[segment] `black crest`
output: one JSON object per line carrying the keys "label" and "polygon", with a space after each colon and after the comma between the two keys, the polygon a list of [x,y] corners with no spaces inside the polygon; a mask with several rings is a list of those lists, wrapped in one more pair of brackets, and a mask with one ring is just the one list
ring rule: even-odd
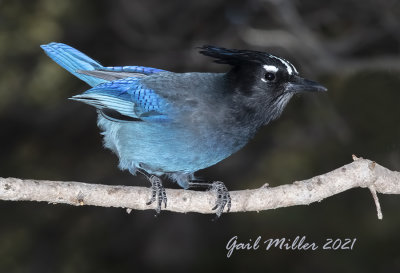
{"label": "black crest", "polygon": [[266,59],[270,58],[271,55],[267,53],[258,51],[246,50],[229,49],[208,45],[203,46],[198,48],[200,49],[199,53],[217,59],[213,61],[221,64],[227,64],[236,66],[237,65],[245,63],[265,63]]}

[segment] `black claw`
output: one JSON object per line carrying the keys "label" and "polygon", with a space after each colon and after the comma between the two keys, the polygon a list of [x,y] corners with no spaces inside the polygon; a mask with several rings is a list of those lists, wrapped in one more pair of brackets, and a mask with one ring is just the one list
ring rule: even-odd
{"label": "black claw", "polygon": [[166,208],[167,204],[167,198],[165,188],[162,186],[161,179],[153,175],[148,179],[151,183],[151,187],[150,188],[152,192],[151,198],[150,199],[146,204],[146,205],[150,205],[151,204],[157,200],[157,202],[156,213],[159,214],[161,210],[162,203],[164,203],[164,208]]}
{"label": "black claw", "polygon": [[212,209],[212,210],[216,210],[216,214],[217,218],[219,218],[223,212],[226,205],[227,209],[227,212],[229,212],[231,207],[231,198],[229,192],[223,182],[219,181],[216,181],[211,184],[210,190],[216,193],[217,197],[215,205]]}

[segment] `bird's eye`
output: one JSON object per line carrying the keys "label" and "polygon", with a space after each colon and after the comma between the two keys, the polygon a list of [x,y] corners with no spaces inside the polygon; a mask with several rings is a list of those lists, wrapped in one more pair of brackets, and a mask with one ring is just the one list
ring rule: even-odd
{"label": "bird's eye", "polygon": [[275,78],[275,74],[270,72],[269,72],[265,74],[265,79],[268,81],[273,81]]}

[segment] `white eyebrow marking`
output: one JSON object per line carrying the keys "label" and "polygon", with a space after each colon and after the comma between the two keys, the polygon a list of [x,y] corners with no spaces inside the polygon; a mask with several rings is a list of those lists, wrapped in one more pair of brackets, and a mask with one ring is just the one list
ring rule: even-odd
{"label": "white eyebrow marking", "polygon": [[271,72],[277,72],[278,70],[279,69],[275,66],[269,65],[264,65],[263,67],[266,71]]}
{"label": "white eyebrow marking", "polygon": [[298,74],[298,72],[294,65],[290,63],[289,63],[293,69],[296,74]]}
{"label": "white eyebrow marking", "polygon": [[[270,55],[270,57],[274,58],[280,61],[280,62],[286,66],[287,71],[289,75],[292,75],[293,74],[293,70],[294,70],[297,74],[298,73],[296,69],[295,69],[293,65],[292,65],[288,62],[285,60],[273,55]],[[292,70],[292,66],[293,68]]]}

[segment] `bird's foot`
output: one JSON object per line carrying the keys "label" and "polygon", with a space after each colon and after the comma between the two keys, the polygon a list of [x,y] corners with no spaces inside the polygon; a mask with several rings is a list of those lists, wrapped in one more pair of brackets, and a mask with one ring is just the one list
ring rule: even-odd
{"label": "bird's foot", "polygon": [[227,209],[226,212],[229,212],[231,207],[231,198],[228,190],[222,181],[216,181],[211,184],[209,190],[216,193],[217,197],[215,204],[215,205],[212,209],[212,210],[216,210],[216,214],[217,218],[219,218],[223,212],[226,205]]}
{"label": "bird's foot", "polygon": [[162,184],[161,180],[158,176],[151,175],[149,178],[150,184],[151,182],[151,186],[150,188],[152,193],[150,199],[147,203],[146,201],[146,206],[151,204],[155,201],[157,201],[157,205],[156,210],[157,214],[159,214],[161,210],[162,203],[164,203],[164,208],[166,208],[167,204],[167,198],[165,189]]}

